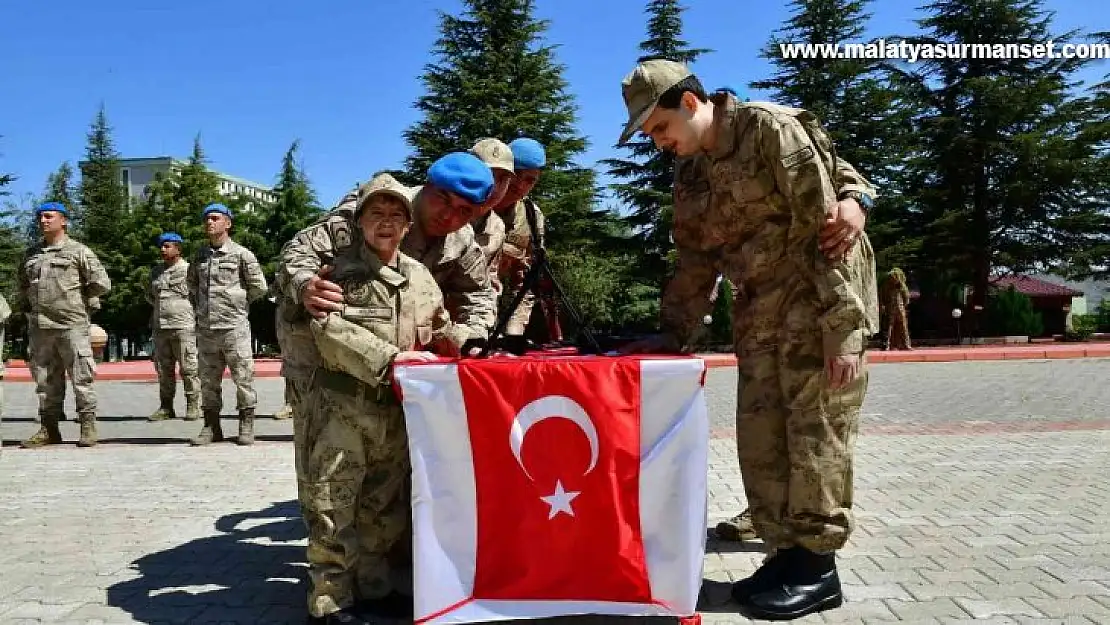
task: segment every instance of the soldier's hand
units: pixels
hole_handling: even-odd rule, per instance
[[[330,312],[338,312],[342,310],[343,292],[340,286],[316,274],[307,282],[302,295],[302,299],[305,309],[316,318],[324,318]],[[320,274],[327,275],[325,270]]]
[[[393,360],[394,363],[419,362],[430,362],[438,360],[439,357],[435,354],[425,351],[404,351],[397,354]]]
[[[665,334],[659,334],[624,345],[618,351],[621,355],[628,354],[633,354],[670,353],[674,353],[679,351],[677,343],[671,335]]]
[[[830,262],[838,262],[844,258],[855,243],[864,229],[866,221],[866,216],[857,201],[851,197],[829,205],[826,214],[826,220],[821,230],[819,248]]]
[[[830,388],[834,390],[845,387],[855,380],[859,376],[861,361],[859,355],[851,354],[831,357],[826,359],[826,374]]]

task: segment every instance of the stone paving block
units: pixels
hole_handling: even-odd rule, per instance
[[[890,610],[902,620],[910,620],[922,617],[939,618],[960,618],[970,616],[967,612],[954,602],[953,598],[944,597],[921,601],[903,601],[891,599],[885,601]]]
[[[823,622],[832,624],[849,623],[858,623],[862,621],[891,622],[899,619],[881,599],[863,599],[859,600],[849,597],[847,601],[839,608],[822,612],[821,617]]]
[[[922,575],[931,582],[935,584],[944,584],[954,582],[979,583],[986,583],[992,581],[982,573],[974,569],[968,568],[966,569],[939,570],[923,570]]]
[[[64,618],[79,608],[82,604],[49,604],[32,601],[18,603],[14,608],[3,615],[5,622],[23,619],[42,621],[56,621]]]
[[[1095,601],[1089,597],[1078,596],[1062,602],[1051,599],[1029,598],[1028,603],[1033,606],[1045,616],[1052,618],[1075,616],[1092,616],[1097,615],[1106,616],[1110,615],[1110,607]]]
[[[897,584],[864,585],[860,586],[842,584],[843,593],[847,600],[852,601],[862,601],[872,599],[892,599],[913,600],[903,587]]]
[[[1080,596],[1094,596],[1096,599],[1100,597],[1110,597],[1110,588],[1097,582],[1088,581],[1072,582],[1061,582],[1054,579],[1034,582],[1035,585],[1051,597],[1065,599]]]
[[[916,584],[904,583],[900,585],[917,601],[926,601],[942,597],[980,599],[984,598],[983,594],[967,583],[959,582],[954,582],[946,584]]]
[[[907,584],[914,584],[923,585],[928,583],[926,579],[922,576],[920,571],[913,569],[901,569],[903,570],[885,571],[881,571],[865,570],[857,572],[858,578],[866,585],[900,584],[904,586]]]
[[[999,616],[1011,616],[1022,615],[1036,617],[1043,616],[1041,612],[1029,603],[1019,598],[993,599],[981,600],[958,598],[954,601],[969,614],[977,619],[989,618]]]

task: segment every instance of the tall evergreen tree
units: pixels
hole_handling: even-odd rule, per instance
[[[61,202],[73,215],[79,208],[76,198],[76,186],[74,182],[74,170],[68,161],[62,163],[58,168],[48,176],[40,202]],[[37,221],[32,218],[27,220],[23,234],[29,245],[38,242],[40,235]],[[69,229],[71,235],[80,238],[80,234],[75,224],[71,224]]]
[[[121,246],[121,232],[126,232],[130,219],[127,193],[121,181],[118,153],[115,148],[105,109],[101,106],[92,123],[88,135],[84,161],[80,162],[81,178],[77,193],[79,208],[72,210],[75,234],[79,232],[81,240],[95,252],[104,266],[113,284],[112,290],[100,300],[100,311],[92,317],[117,341],[132,332],[134,321],[127,313],[134,305],[136,295],[124,286],[132,273],[133,262],[126,248]]]
[[[1096,110],[1089,100],[1071,94],[1076,72],[1090,62],[1082,59],[1010,58],[927,58],[912,72],[924,111],[919,121],[923,153],[910,163],[917,185],[911,190],[927,225],[927,246],[937,275],[972,286],[971,306],[985,306],[992,273],[996,269],[1021,271],[1065,263],[1088,250],[1090,232],[1105,220],[1097,186],[1092,188],[1099,141],[1098,134],[1085,131],[1095,119]],[[933,44],[1069,41],[1078,33],[1053,33],[1050,18],[1040,0],[937,0],[927,7],[928,15],[919,22],[926,34],[920,41]]]
[[[519,136],[530,136],[546,147],[548,165],[531,195],[546,217],[546,240],[565,286],[580,306],[586,305],[587,293],[598,287],[592,281],[599,265],[613,272],[613,260],[602,251],[598,242],[610,236],[614,223],[608,212],[594,211],[598,194],[593,171],[574,162],[586,149],[586,140],[575,130],[576,108],[552,48],[541,41],[549,23],[534,18],[534,0],[465,0],[461,16],[440,13],[440,35],[434,50],[436,62],[426,65],[423,79],[427,92],[414,103],[423,117],[403,134],[414,152],[406,163],[408,184],[422,182],[427,167],[437,158],[451,151],[467,150],[481,137],[495,137],[507,142]]]
[[[902,167],[913,145],[912,121],[917,105],[902,85],[899,74],[890,72],[881,60],[798,56],[789,58],[782,53],[781,44],[822,44],[855,42],[862,39],[870,14],[865,11],[871,0],[791,0],[792,14],[771,38],[761,55],[777,68],[772,78],[753,82],[752,88],[771,91],[773,99],[779,103],[808,110],[818,117],[833,139],[838,156],[850,163],[876,186],[878,194],[877,204],[870,214],[866,228],[878,252],[880,266],[903,263],[920,249],[920,239],[914,236],[916,228],[907,200],[900,190],[905,184]]]
[[[0,211],[0,282],[3,286],[4,293],[10,305],[15,305],[14,291],[12,287],[16,282],[16,273],[23,246],[19,225],[19,212],[17,206],[9,201],[4,201],[3,207]],[[11,196],[10,186],[17,178],[11,173],[0,173],[0,199]],[[8,338],[15,336],[15,331],[8,333]]]
[[[267,243],[267,250],[255,250],[267,276],[271,275],[276,266],[276,261],[282,245],[293,238],[297,232],[311,223],[319,214],[321,209],[316,195],[301,164],[297,160],[300,142],[295,140],[284,155],[281,168],[273,192],[277,200],[263,209],[260,234]]]
[[[637,136],[630,140],[624,148],[631,154],[628,158],[615,158],[602,161],[614,178],[625,181],[611,185],[618,199],[632,210],[622,221],[635,233],[633,240],[643,255],[639,263],[638,273],[647,283],[656,287],[660,286],[668,273],[668,253],[673,246],[671,240],[673,208],[674,156],[656,148],[651,140]],[[700,55],[712,50],[691,47],[683,38],[683,12],[687,9],[677,0],[651,0],[645,9],[648,15],[647,38],[638,46],[646,58],[663,58],[691,65]]]

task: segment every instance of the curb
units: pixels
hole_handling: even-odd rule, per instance
[[[1075,344],[998,347],[938,348],[923,348],[910,351],[868,351],[868,364],[905,363],[928,363],[984,361],[1044,360],[1099,358],[1110,358],[1110,343],[1084,345]],[[101,363],[97,364],[96,381],[157,382],[157,375],[150,361],[131,361],[118,363]],[[255,378],[280,378],[281,361],[276,359],[256,359],[255,364]],[[4,379],[9,382],[33,382],[30,371],[22,361],[12,361],[7,367]],[[737,366],[737,358],[732,354],[699,354],[709,368],[724,368]],[[224,379],[230,379],[230,374],[225,372]]]

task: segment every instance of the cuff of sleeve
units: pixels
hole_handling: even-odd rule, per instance
[[[823,345],[825,356],[829,357],[843,355],[858,354],[863,352],[864,348],[864,331],[859,329],[846,332],[826,332],[823,336]]]
[[[303,271],[295,274],[289,282],[292,288],[289,296],[295,304],[303,304],[303,292],[308,282],[314,274],[308,271]]]
[[[854,184],[846,184],[837,189],[837,196],[839,197],[848,192],[856,192],[868,195],[875,199],[876,193],[874,189],[866,185]]]

